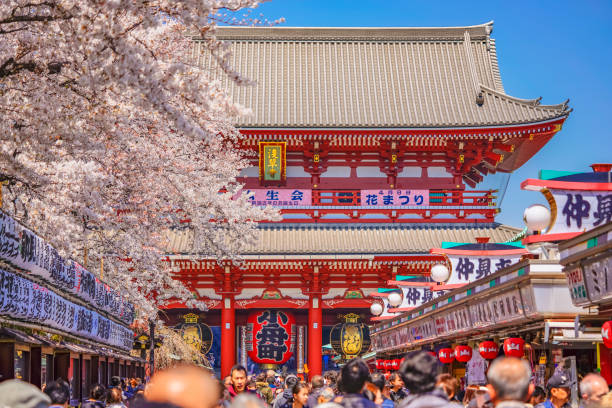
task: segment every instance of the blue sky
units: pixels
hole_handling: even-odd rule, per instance
[[[546,203],[539,193],[520,191],[520,182],[527,178],[536,178],[540,169],[579,171],[590,171],[589,165],[598,162],[612,162],[612,111],[610,103],[612,99],[612,1],[469,1],[356,0],[274,0],[260,6],[257,11],[269,19],[284,17],[286,26],[456,26],[480,24],[491,20],[495,21],[493,35],[496,41],[502,79],[507,94],[521,98],[532,98],[543,96],[542,104],[556,104],[570,98],[570,106],[574,109],[562,130],[545,147],[520,169],[511,175],[500,215],[496,221],[522,227],[522,214],[525,207],[535,202]]]

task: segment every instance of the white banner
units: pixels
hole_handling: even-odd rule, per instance
[[[556,219],[551,229],[546,234],[586,231],[607,223],[612,220],[612,193],[600,191],[554,190],[550,189],[555,201],[557,209],[557,214]]]

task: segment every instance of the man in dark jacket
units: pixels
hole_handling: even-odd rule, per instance
[[[339,404],[344,407],[349,408],[377,408],[376,404],[363,396],[362,394],[365,383],[369,380],[370,375],[369,370],[365,362],[359,358],[353,358],[341,369],[341,378],[339,386],[340,389],[344,394]]]
[[[417,351],[407,355],[399,370],[399,372],[409,393],[407,397],[402,400],[399,406],[401,408],[442,408],[457,407],[458,405],[448,401],[447,397],[444,391],[436,388],[437,372],[437,361],[432,355],[424,351]]]
[[[308,408],[315,408],[318,404],[318,398],[323,387],[324,381],[323,377],[319,375],[315,375],[312,379],[311,384],[311,392],[308,399],[306,406]]]
[[[279,408],[287,404],[293,404],[293,388],[299,381],[297,377],[293,375],[288,375],[285,380],[284,385],[285,383],[285,388],[282,394],[278,395],[274,401],[273,408]]]

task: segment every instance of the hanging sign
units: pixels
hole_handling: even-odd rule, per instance
[[[133,344],[133,331],[102,316],[94,311],[65,299],[50,289],[10,272],[0,269],[0,315],[4,315],[34,323],[49,326],[59,330],[88,338],[127,350],[131,349]]]
[[[259,141],[259,179],[265,181],[284,181],[286,178],[286,142],[269,142]]]
[[[250,202],[254,205],[261,206],[269,205],[276,206],[312,206],[312,190],[308,189],[252,189],[244,191],[247,195],[248,193]]]
[[[88,303],[110,314],[128,324],[133,323],[134,313],[133,305],[128,302],[114,290],[99,280],[90,272],[76,262],[62,258],[56,249],[34,233],[17,222],[11,217],[0,211],[0,259],[7,262],[16,268],[41,278],[60,290],[71,293]]]
[[[361,190],[361,206],[394,207],[420,207],[429,206],[429,190]]]
[[[604,191],[572,190],[564,190],[548,189],[554,200],[555,213],[557,214],[556,219],[550,221],[552,225],[550,229],[546,231],[546,234],[551,234],[573,232],[583,232],[604,224],[611,221],[612,213],[612,193]]]
[[[248,354],[252,361],[259,364],[283,364],[289,360],[293,353],[293,346],[295,342],[296,329],[294,316],[290,313],[277,310],[266,310],[264,311],[252,313],[248,318],[247,323],[247,348]]]

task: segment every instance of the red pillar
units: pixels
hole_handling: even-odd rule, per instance
[[[236,361],[236,341],[235,336],[236,332],[235,325],[235,318],[234,301],[232,296],[224,295],[221,314],[221,374],[222,378],[230,374],[230,370]]]
[[[311,295],[310,299],[308,337],[308,354],[309,376],[311,378],[315,375],[322,375],[322,313],[319,295]]]

